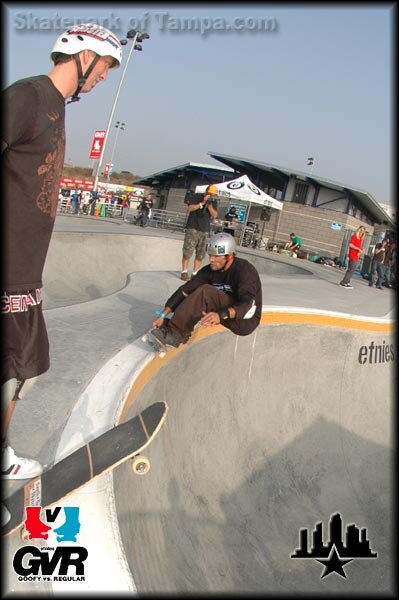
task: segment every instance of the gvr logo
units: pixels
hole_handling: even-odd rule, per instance
[[[51,558],[50,557],[51,549],[44,548],[40,549],[34,546],[23,546],[15,554],[13,560],[13,567],[15,571],[20,577],[37,576],[41,573],[44,577],[48,577],[54,574],[59,564],[58,576],[63,576],[67,575],[69,567],[74,566],[76,570],[74,575],[79,576],[84,576],[84,562],[88,555],[87,549],[79,546],[63,547],[60,546],[55,549]],[[27,558],[26,564],[23,563],[25,558]],[[40,580],[40,576],[36,579]]]
[[[75,567],[76,580],[84,580],[84,562],[88,556],[87,548],[77,546],[60,546],[56,548],[48,547],[36,548],[38,547],[20,547],[15,554],[13,560],[13,566],[16,573],[20,576],[18,580],[29,581],[40,581],[41,579],[50,580],[50,575],[55,580],[75,579],[74,577],[66,577],[69,567]],[[41,519],[42,507],[38,506],[27,506],[26,511],[25,528],[29,539],[37,539],[48,540],[50,530],[55,533],[57,542],[76,542],[78,533],[80,532],[79,507],[58,507],[44,510],[46,523]],[[61,525],[55,529],[47,523],[55,523],[62,510],[65,518]]]
[[[77,535],[80,531],[79,512],[79,507],[64,507],[65,520],[63,524],[53,530],[57,535],[57,542],[62,542],[67,541],[77,542]],[[25,529],[29,534],[29,539],[48,539],[48,532],[53,528],[41,520],[41,512],[42,508],[39,506],[28,506],[26,509]],[[61,511],[61,507],[56,507],[52,510],[47,508],[45,511],[46,519],[47,523],[54,523]]]

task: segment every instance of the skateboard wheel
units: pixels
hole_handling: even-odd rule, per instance
[[[141,339],[142,341],[146,343],[147,341],[148,343],[148,335],[146,334],[144,334]]]
[[[160,353],[158,354],[161,359],[164,358],[165,354],[166,356],[166,352],[164,351],[160,351],[162,352],[158,352]]]
[[[133,459],[132,464],[132,469],[135,474],[142,475],[146,474],[150,469],[150,463],[148,459],[144,456],[138,456]]]

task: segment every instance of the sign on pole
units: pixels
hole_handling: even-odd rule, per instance
[[[104,171],[104,175],[106,175],[111,176],[113,169],[113,163],[106,163],[105,166]]]
[[[93,137],[91,148],[90,152],[89,159],[96,159],[98,160],[100,158],[102,149],[104,142],[106,131],[104,130],[96,130]]]

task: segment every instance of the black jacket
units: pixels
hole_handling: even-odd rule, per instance
[[[245,259],[235,257],[233,262],[227,271],[212,271],[209,265],[202,268],[198,272],[191,280],[179,288],[183,293],[190,294],[199,287],[205,284],[210,284],[233,297],[231,306],[236,310],[236,318],[221,322],[227,328],[237,335],[247,335],[253,332],[260,322],[262,311],[262,289],[259,275],[255,267]],[[251,310],[255,313],[249,318],[244,316]],[[165,305],[168,306],[169,299]]]

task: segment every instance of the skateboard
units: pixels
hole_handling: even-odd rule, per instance
[[[164,424],[168,410],[168,405],[164,402],[158,402],[151,405],[138,415],[130,420],[111,429],[94,439],[54,465],[40,476],[33,478],[3,501],[11,515],[10,521],[2,527],[2,536],[8,536],[24,524],[27,512],[27,507],[38,507],[47,508],[61,501],[97,477],[112,470],[125,461],[132,459],[131,467],[134,473],[140,475],[146,474],[150,468],[150,461],[139,453],[150,444]],[[27,539],[27,532],[22,531],[22,539]]]
[[[160,358],[163,358],[166,354],[166,353],[172,349],[176,349],[175,347],[167,344],[164,344],[153,335],[153,331],[157,328],[151,328],[142,336],[141,340],[146,343],[147,343],[153,348]]]

